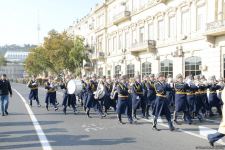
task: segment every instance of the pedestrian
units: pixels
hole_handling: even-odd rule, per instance
[[[1,104],[2,116],[8,115],[9,98],[9,94],[11,98],[12,96],[12,91],[10,83],[7,79],[6,73],[5,75],[4,73],[1,77],[0,84],[0,88]]]

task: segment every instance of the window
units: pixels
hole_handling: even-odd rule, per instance
[[[137,43],[136,34],[136,30],[133,30],[132,33],[132,44],[136,44]]]
[[[122,49],[122,34],[119,35],[118,44],[118,49]]]
[[[98,50],[101,51],[103,50],[103,36],[99,36],[98,39]]]
[[[122,66],[119,65],[115,66],[115,75],[116,77],[120,77],[121,75],[121,67]]]
[[[111,39],[108,39],[108,51],[109,53],[112,49],[112,46]]]
[[[103,76],[103,68],[99,68],[98,70],[98,74],[100,77]]]
[[[196,27],[197,31],[201,31],[205,29],[205,21],[206,23],[205,14],[205,6],[200,6],[202,7],[198,7],[197,10],[197,18],[196,16],[197,22],[196,20],[197,24],[197,29]]]
[[[169,38],[175,38],[176,36],[176,17],[174,16],[172,17],[170,17],[169,20]]]
[[[113,39],[113,51],[117,50],[116,49],[116,36],[114,36]]]
[[[199,57],[193,56],[195,57],[192,57],[186,58],[185,63],[185,76],[192,75],[194,76],[197,75],[201,74],[200,65],[201,67],[201,58]]]
[[[173,75],[173,64],[172,60],[169,60],[167,59],[161,62],[161,71],[165,76],[165,78],[168,74]]]
[[[158,23],[158,39],[160,40],[164,40],[164,21],[163,20],[159,20]]]
[[[144,27],[140,27],[139,30],[139,43],[143,43],[144,41]]]
[[[126,71],[128,78],[134,77],[134,73],[135,69],[133,64],[128,64],[130,65],[127,65]]]
[[[190,20],[189,15],[190,17],[189,11],[184,11],[186,12],[182,12],[181,18],[182,16],[181,22],[182,20],[181,25],[182,25],[181,29],[181,33],[184,35],[186,35],[190,33]]]
[[[142,63],[142,78],[146,75],[150,75],[151,73],[151,63],[149,62],[146,62]]]
[[[125,45],[123,46],[127,49],[129,46],[129,40],[130,42],[129,37],[129,32],[127,32],[129,31],[125,32],[125,39],[124,43]]]
[[[148,25],[148,39],[150,40],[154,40],[154,28],[153,23],[152,23]]]

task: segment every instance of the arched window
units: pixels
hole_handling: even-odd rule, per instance
[[[201,74],[200,65],[201,67],[201,58],[199,57],[194,56],[192,57],[186,58],[185,61],[185,76],[192,75],[194,76],[197,75]]]
[[[147,75],[151,74],[151,63],[149,62],[145,62],[143,63],[142,64],[142,76],[143,78],[146,74]]]
[[[133,64],[128,64],[130,65],[127,65],[126,71],[128,78],[133,77],[134,77],[135,68]]]
[[[171,60],[165,59],[167,60],[161,61],[160,68],[161,66],[161,71],[165,76],[165,78],[168,74],[173,75],[173,61]]]
[[[115,76],[118,77],[121,75],[121,67],[122,66],[118,65],[116,66],[115,67]]]

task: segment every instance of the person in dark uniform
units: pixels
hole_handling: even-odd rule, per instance
[[[219,85],[217,85],[216,81],[215,76],[211,76],[213,77],[210,77],[209,81],[210,81],[208,86],[209,92],[208,98],[209,108],[209,116],[214,116],[214,115],[212,111],[212,107],[216,107],[217,109],[217,113],[218,111],[219,115],[222,115],[221,107],[221,103],[219,98],[217,96],[217,90],[221,89],[221,86]]]
[[[195,85],[193,81],[193,77],[190,75],[191,76],[187,76],[186,80],[186,84],[187,83],[189,87],[186,91],[187,95],[188,111],[191,115],[194,120],[194,114],[196,111],[196,99],[197,101],[195,93],[198,89],[196,85]],[[185,121],[185,118],[184,119]]]
[[[106,116],[102,111],[102,110],[101,106],[98,100],[94,98],[94,92],[96,92],[98,84],[96,81],[96,75],[94,75],[92,76],[92,80],[90,80],[87,84],[87,89],[86,87],[87,95],[86,111],[87,116],[90,118],[91,118],[90,113],[90,109],[93,108],[94,108],[95,111],[97,111],[98,115],[102,118]]]
[[[86,92],[87,88],[87,83],[89,79],[89,77],[84,76],[82,80],[81,79],[82,85],[81,96],[81,100],[83,107],[83,108],[86,113],[86,109],[87,97],[87,90]]]
[[[143,96],[143,91],[142,86],[140,80],[140,76],[138,75],[136,76],[135,77],[135,82],[132,84],[131,89],[132,106],[133,113],[133,117],[136,119],[137,119],[136,112],[137,114],[137,110],[141,105],[142,111],[142,116],[145,117],[146,102]]]
[[[51,76],[50,75],[49,79],[45,84],[45,89],[47,89],[47,91],[45,101],[46,105],[46,109],[49,110],[49,103],[51,103],[54,107],[55,111],[59,109],[58,108],[56,102],[56,87],[57,89],[56,84],[53,80],[53,77]]]
[[[64,90],[64,94],[63,101],[62,106],[63,104],[63,111],[66,116],[66,114],[67,106],[71,107],[70,106],[73,108],[74,114],[76,114],[76,95],[74,94],[69,94],[67,89],[67,85],[71,78],[68,76],[67,76],[64,82],[62,81],[61,80],[60,88]]]
[[[172,89],[171,91],[167,91],[166,93],[167,93],[168,102],[170,107],[174,107],[175,103],[175,98],[174,83],[173,78],[171,74],[168,74],[167,77],[167,82],[170,86]]]
[[[155,100],[156,96],[155,87],[154,89],[155,78],[154,74],[150,74],[149,77],[146,77],[147,82],[146,83],[147,92],[146,107],[146,119],[147,117],[147,120],[150,115],[149,112],[151,107],[151,110],[153,110]]]
[[[129,100],[130,102],[128,88],[126,83],[127,79],[127,76],[126,75],[122,75],[120,78],[120,82],[118,84],[116,90],[117,88],[118,97],[117,110],[116,108],[117,115],[119,122],[119,123],[124,124],[124,122],[122,120],[122,114],[126,114],[124,113],[126,112],[128,119],[129,123],[131,124],[133,123],[132,114],[132,109],[130,108],[131,106]]]
[[[165,77],[163,73],[158,73],[157,78],[157,80],[154,85],[155,87],[156,93],[156,97],[155,104],[153,109],[153,113],[152,114],[154,115],[153,124],[153,129],[154,129],[158,131],[160,130],[157,127],[157,120],[159,116],[165,115],[168,122],[169,127],[170,131],[173,131],[175,129],[171,120],[171,114],[168,105],[168,100],[166,95],[166,91],[171,90],[172,90],[170,86],[165,81]]]
[[[105,90],[104,101],[105,113],[106,115],[110,107],[111,107],[115,108],[113,109],[116,110],[116,103],[114,99],[113,101],[110,97],[112,90],[113,86],[112,88],[113,85],[112,85],[110,77],[107,77],[106,81],[104,85],[104,92]]]
[[[224,88],[225,84],[224,83],[224,79],[222,77],[218,79],[218,84],[220,87],[220,89],[218,91],[217,96],[220,101],[220,104],[223,105],[222,99],[221,94],[222,96],[222,92]]]
[[[11,98],[12,96],[12,91],[11,86],[9,80],[7,80],[7,78],[6,74],[4,74],[1,76],[0,85],[0,92],[1,102],[1,106],[2,116],[8,115],[9,98],[9,94]]]
[[[179,124],[177,120],[177,116],[178,112],[183,112],[184,114],[184,119],[188,121],[188,124],[192,124],[191,116],[190,115],[188,111],[188,106],[186,94],[187,89],[189,89],[189,87],[187,83],[183,82],[183,78],[182,74],[178,74],[176,77],[176,81],[174,85],[175,93],[175,109],[173,119],[174,123]]]
[[[31,80],[29,81],[27,86],[30,88],[29,101],[30,99],[30,106],[32,106],[32,101],[35,100],[36,100],[38,107],[41,107],[38,96],[38,83],[36,79],[36,76],[33,76]]]

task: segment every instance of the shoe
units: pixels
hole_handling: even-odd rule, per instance
[[[102,114],[101,117],[102,120],[105,116],[106,118],[106,114]]]
[[[173,120],[174,124],[179,125],[180,125],[182,124],[177,121],[177,120]]]
[[[3,116],[5,116],[4,112],[2,115]]]
[[[36,106],[41,107],[41,105],[39,104]]]
[[[122,122],[122,120],[119,120],[119,123],[123,125],[126,123]]]
[[[170,127],[170,131],[174,131],[176,129],[174,127]]]
[[[53,108],[55,109],[56,112],[58,109],[58,107]]]
[[[48,106],[47,105],[46,108],[48,112],[49,110]]]
[[[159,131],[161,130],[159,129],[155,126],[154,127],[153,125],[152,130]]]
[[[8,113],[9,112],[5,111],[5,114],[8,115]]]

